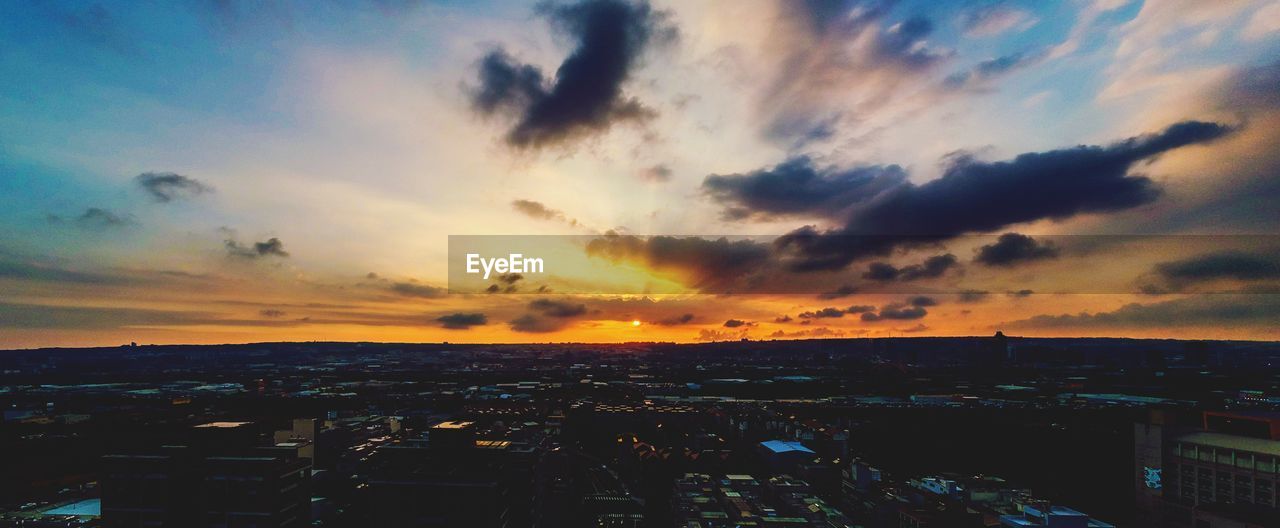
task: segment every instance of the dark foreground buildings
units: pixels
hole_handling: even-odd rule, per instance
[[[1262,528],[1280,526],[1280,511],[1277,507],[1277,482],[1280,478],[1280,417],[1274,413],[1208,412],[1189,417],[1169,412],[1153,412],[1148,422],[1135,424],[1135,483],[1138,505],[1148,526],[1179,528]]]
[[[146,527],[289,528],[309,526],[311,460],[298,456],[301,442],[284,443],[268,447],[257,447],[253,424],[245,422],[214,422],[194,427],[186,443],[126,454],[112,454],[104,457],[101,477],[102,499],[102,525],[109,527]]]

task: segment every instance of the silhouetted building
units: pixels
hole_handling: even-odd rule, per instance
[[[105,455],[102,460],[102,524],[108,527],[226,527],[284,528],[308,526],[310,522],[310,459],[296,457],[297,449],[255,448],[245,443],[256,437],[251,424],[240,422],[217,422],[195,427],[189,445],[166,446],[149,452]]]

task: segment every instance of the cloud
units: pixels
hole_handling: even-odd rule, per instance
[[[288,314],[282,310],[274,309],[263,309],[259,311],[259,315],[266,318],[278,318],[283,317]]]
[[[565,300],[538,299],[531,302],[528,306],[530,310],[552,317],[561,318],[577,317],[585,314],[587,311],[585,304],[575,303]]]
[[[856,287],[849,285],[843,285],[832,291],[822,293],[817,296],[820,299],[827,300],[841,298],[849,296],[857,292],[858,291]]]
[[[465,330],[475,326],[487,324],[488,320],[486,315],[482,313],[454,313],[438,317],[436,320],[440,323],[443,328],[450,329]]]
[[[846,332],[842,330],[835,330],[825,327],[820,327],[807,330],[803,330],[788,332],[782,330],[778,330],[768,335],[767,337],[776,339],[781,338],[837,338],[846,336]]]
[[[916,296],[908,299],[908,304],[918,307],[924,307],[935,306],[939,303],[935,299],[927,296]]]
[[[1032,237],[1017,233],[1004,233],[998,238],[996,243],[982,246],[978,250],[974,261],[988,266],[1001,267],[1012,267],[1027,262],[1057,258],[1060,253],[1059,249],[1050,242],[1038,242]]]
[[[137,223],[131,215],[116,213],[106,209],[95,207],[90,207],[74,219],[75,224],[80,228],[93,230],[124,227]],[[63,219],[55,215],[48,215],[47,220],[51,223],[60,223]]]
[[[918,94],[913,88],[915,82],[924,78],[952,52],[931,46],[928,40],[934,29],[931,21],[921,16],[908,16],[896,22],[887,20],[895,2],[880,0],[852,0],[827,2],[780,2],[773,38],[764,58],[771,69],[765,72],[770,79],[760,98],[759,107],[765,136],[794,148],[836,137],[843,126],[860,124],[879,114],[897,112],[894,104]]]
[[[512,331],[530,333],[545,333],[558,331],[570,325],[573,320],[586,314],[588,310],[585,304],[575,303],[568,300],[536,299],[528,304],[529,312],[508,322]]]
[[[1014,72],[1036,64],[1047,56],[1047,51],[1033,53],[1019,52],[989,59],[979,62],[971,68],[954,73],[943,80],[943,85],[950,89],[987,89],[994,80]]]
[[[519,148],[534,148],[567,143],[584,136],[608,130],[614,123],[646,120],[656,116],[655,112],[638,101],[623,94],[623,86],[630,78],[642,54],[652,45],[677,39],[677,30],[670,25],[666,13],[653,11],[647,3],[618,0],[584,0],[573,4],[541,4],[538,12],[547,18],[555,31],[574,42],[574,49],[559,66],[553,79],[548,79],[538,67],[521,63],[502,49],[491,51],[479,62],[479,86],[469,89],[473,107],[483,115],[502,114],[515,122],[504,138],[509,145]]]
[[[446,292],[444,288],[436,287],[418,283],[414,281],[406,282],[391,282],[388,287],[390,291],[400,295],[408,297],[429,298],[436,298],[444,296]]]
[[[986,291],[969,289],[971,290],[964,290],[959,293],[958,301],[962,303],[975,303],[983,301],[989,297],[990,293]]]
[[[1216,295],[1199,295],[1149,304],[1132,303],[1110,312],[1084,312],[1077,314],[1041,315],[1005,324],[1006,328],[1081,328],[1086,329],[1109,328],[1136,328],[1145,327],[1166,329],[1180,327],[1214,327],[1225,328],[1243,326],[1273,328],[1276,320],[1280,320],[1280,295],[1270,294]]]
[[[744,329],[739,331],[725,331],[710,329],[700,329],[698,335],[695,339],[699,341],[710,342],[719,341],[738,340],[746,338],[748,330]]]
[[[924,306],[915,304],[916,299],[930,299],[926,297],[913,299],[907,303],[894,303],[881,307],[878,313],[872,312],[863,312],[860,317],[863,321],[871,322],[885,320],[912,320],[924,318],[928,313]]]
[[[996,36],[1011,30],[1023,31],[1036,23],[1037,19],[1028,12],[1003,2],[995,2],[979,6],[963,13],[961,19],[961,26],[965,35],[970,37],[981,38]]]
[[[695,237],[680,237],[664,236],[642,237],[609,233],[601,237],[593,239],[587,244],[586,251],[589,256],[607,259],[614,262],[624,261],[637,263],[657,272],[676,274],[685,285],[707,291],[715,290],[724,291],[731,290],[738,280],[750,274],[760,271],[760,266],[768,261],[770,254],[769,246],[746,240],[731,241],[726,238],[710,239]]]
[[[801,319],[836,318],[840,318],[844,316],[846,312],[837,308],[829,307],[814,311],[807,311],[801,313],[797,316]]]
[[[213,320],[210,314],[202,312],[184,312],[131,308],[76,306],[58,306],[31,304],[17,304],[0,302],[0,328],[38,329],[42,328],[65,329],[79,331],[97,329],[106,329],[141,326],[196,324],[208,323]]]
[[[146,172],[135,177],[135,182],[157,202],[166,203],[179,199],[187,199],[206,193],[213,192],[213,188],[193,178],[170,172],[157,173],[153,172]]]
[[[288,257],[291,255],[284,248],[283,244],[278,238],[272,237],[265,241],[261,242],[256,242],[249,246],[244,246],[233,239],[229,238],[223,241],[229,256],[251,259],[266,257]]]
[[[672,170],[664,164],[659,164],[644,169],[639,173],[640,178],[646,181],[661,183],[669,181],[673,174]]]
[[[518,199],[511,202],[512,207],[517,211],[531,218],[542,220],[558,220],[562,221],[566,218],[561,211],[549,208],[540,202],[522,199]]]
[[[653,323],[662,326],[676,326],[690,323],[695,319],[695,315],[691,313],[686,313],[681,315],[664,318]]]
[[[908,282],[923,279],[940,277],[945,274],[948,270],[958,266],[958,259],[952,254],[947,254],[931,256],[921,263],[906,266],[900,269],[888,263],[882,262],[874,262],[868,265],[868,270],[861,277],[878,282],[887,282],[897,280]]]
[[[701,188],[704,195],[724,205],[723,218],[734,220],[767,220],[780,217],[826,217],[837,216],[865,199],[873,197],[887,188],[899,185],[906,180],[905,170],[896,165],[859,167],[842,171],[831,168],[816,168],[809,157],[799,156],[768,169],[762,169],[743,174],[711,175],[704,179]]]
[[[967,156],[953,157],[940,178],[919,185],[896,177],[894,185],[880,186],[857,182],[858,189],[880,189],[872,197],[856,191],[851,198],[859,204],[846,215],[830,219],[843,221],[843,227],[821,231],[810,225],[776,239],[775,246],[791,254],[791,268],[798,271],[840,270],[859,258],[884,255],[896,247],[946,239],[968,232],[988,232],[1021,223],[1045,219],[1061,220],[1080,214],[1119,211],[1150,203],[1160,194],[1156,185],[1146,176],[1128,174],[1133,165],[1179,147],[1210,142],[1232,131],[1227,125],[1188,120],[1171,126],[1158,133],[1134,137],[1106,146],[1085,146],[1022,154],[1008,161],[986,162]],[[813,202],[809,210],[819,214],[832,208],[824,199]]]
[[[873,312],[876,310],[876,307],[871,305],[853,305],[845,309],[845,312],[849,314],[860,314],[864,313]]]
[[[1273,250],[1268,253],[1251,253],[1233,250],[1226,250],[1158,264],[1153,267],[1154,282],[1143,285],[1143,290],[1152,293],[1163,293],[1183,291],[1194,285],[1226,280],[1244,282],[1251,282],[1280,280],[1280,254]]]
[[[930,327],[922,323],[920,323],[913,326],[905,328],[895,328],[896,331],[906,333],[915,333],[927,331]]]
[[[723,325],[726,328],[734,328],[756,326],[756,323],[737,319],[729,319],[724,322]]]
[[[42,262],[37,259],[22,258],[0,254],[0,279],[10,279],[81,284],[93,284],[97,285],[116,284],[122,284],[130,282],[129,278],[117,274],[107,273],[90,272],[68,269],[50,262]]]

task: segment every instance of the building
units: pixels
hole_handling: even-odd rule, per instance
[[[1138,491],[1138,505],[1154,526],[1197,528],[1250,528],[1280,525],[1280,510],[1277,506],[1276,484],[1280,477],[1280,415],[1272,413],[1224,412],[1203,412],[1198,427],[1173,427],[1156,423],[1138,424],[1135,430],[1135,467],[1135,486]]]
[[[310,524],[310,459],[297,457],[297,448],[254,447],[251,440],[257,438],[253,424],[245,422],[216,422],[195,427],[186,445],[172,445],[142,452],[110,454],[103,457],[101,516],[103,527],[231,527],[280,528],[302,527]]]
[[[1021,514],[1001,516],[1000,521],[1002,526],[1018,528],[1027,527],[1066,528],[1114,528],[1113,525],[1094,519],[1083,513],[1066,507],[1051,505],[1041,501],[1033,501],[1022,506]]]

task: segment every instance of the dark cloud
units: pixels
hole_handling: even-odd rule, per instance
[[[927,296],[916,296],[908,299],[908,304],[918,307],[924,307],[935,306],[939,303],[935,299]]]
[[[16,304],[0,302],[0,328],[36,329],[41,328],[66,329],[79,331],[97,329],[109,329],[135,326],[199,324],[213,323],[213,315],[202,312],[187,312],[129,308],[22,304]]]
[[[959,293],[959,302],[964,303],[973,303],[980,302],[987,299],[990,295],[989,292],[980,290],[964,290]]]
[[[876,310],[876,307],[871,305],[853,305],[845,309],[845,312],[851,314],[860,314],[864,313],[873,312]]]
[[[871,322],[885,320],[912,320],[924,318],[928,312],[923,306],[916,305],[909,303],[894,303],[881,307],[878,313],[872,312],[865,312],[860,315],[861,320]]]
[[[575,303],[565,300],[539,299],[530,302],[529,307],[530,310],[550,317],[561,318],[577,317],[586,314],[587,308],[585,304],[579,303]]]
[[[737,319],[729,319],[724,322],[723,325],[726,328],[734,328],[756,326],[756,323],[746,321]]]
[[[856,287],[849,285],[843,285],[832,291],[822,293],[818,295],[818,298],[826,300],[841,298],[849,296],[857,292],[858,291]]]
[[[408,297],[427,298],[436,298],[444,296],[447,291],[443,288],[436,287],[418,283],[415,281],[406,281],[402,282],[391,282],[387,287],[390,291],[400,295]]]
[[[665,165],[660,164],[646,168],[640,172],[641,179],[652,182],[666,182],[670,180],[673,173],[671,169]]]
[[[170,172],[159,173],[147,172],[135,176],[135,182],[157,202],[166,203],[179,199],[186,199],[214,191],[211,187],[193,178]]]
[[[259,315],[266,318],[278,318],[283,317],[288,314],[284,311],[276,309],[263,309],[259,311]]]
[[[1006,294],[1011,297],[1020,298],[1028,297],[1034,294],[1034,291],[1029,289],[1023,289],[1021,290],[1011,291]]]
[[[654,44],[675,40],[677,34],[666,14],[652,10],[647,3],[618,0],[585,0],[574,4],[543,4],[538,8],[556,31],[574,42],[574,49],[558,68],[553,79],[547,77],[539,68],[522,63],[501,49],[490,52],[479,63],[479,86],[472,88],[470,94],[474,108],[484,115],[500,114],[513,118],[514,124],[506,136],[507,143],[518,148],[532,148],[565,143],[585,135],[605,131],[617,122],[647,120],[656,114],[635,99],[623,95],[623,89],[642,54]]]
[[[844,316],[846,312],[840,309],[832,307],[828,307],[815,311],[807,311],[801,313],[797,316],[801,319],[837,318],[840,318]]]
[[[967,232],[988,232],[1015,224],[1044,219],[1061,220],[1078,214],[1120,211],[1152,202],[1160,192],[1146,176],[1128,174],[1133,165],[1178,147],[1212,141],[1230,132],[1228,126],[1188,120],[1171,126],[1160,133],[1135,137],[1107,146],[1082,146],[1045,152],[1022,154],[1009,161],[983,162],[968,156],[953,157],[941,177],[919,185],[898,179],[893,185],[878,186],[859,181],[854,186],[859,189],[885,188],[871,197],[855,191],[850,198],[859,203],[848,215],[830,218],[844,222],[843,227],[821,231],[809,225],[777,239],[776,246],[791,255],[790,266],[797,271],[838,270],[863,257],[887,255],[894,248],[951,238]],[[809,209],[816,214],[831,210],[831,204],[823,199],[814,201]],[[726,209],[737,207],[738,203],[728,203]]]
[[[761,265],[768,261],[770,254],[769,246],[746,240],[731,241],[726,238],[710,239],[695,237],[680,237],[664,236],[642,237],[610,233],[588,242],[586,251],[589,256],[608,259],[615,262],[626,261],[638,263],[656,271],[677,274],[686,286],[707,290],[726,291],[732,289],[738,280],[749,274],[759,271]]]
[[[443,328],[465,330],[475,326],[487,324],[488,320],[486,315],[482,313],[454,313],[438,317],[436,320],[440,323]]]
[[[543,220],[564,220],[564,215],[561,211],[549,208],[540,202],[522,199],[512,201],[511,205],[515,210],[531,218]]]
[[[712,175],[705,177],[701,187],[704,194],[724,205],[723,216],[728,219],[767,219],[791,216],[822,217],[836,216],[858,203],[905,181],[906,173],[897,165],[860,167],[844,171],[816,168],[808,157],[796,157],[774,167],[742,174]]]
[[[897,280],[908,282],[922,279],[935,278],[942,276],[950,269],[958,265],[958,260],[953,254],[947,254],[931,256],[921,263],[906,266],[900,269],[888,263],[882,262],[874,262],[869,264],[868,271],[863,274],[863,278],[879,282],[887,282]]]
[[[1274,254],[1267,255],[1246,253],[1238,251],[1227,251],[1193,257],[1188,259],[1158,264],[1155,269],[1157,273],[1170,280],[1187,281],[1196,281],[1230,279],[1246,281],[1272,279],[1280,278],[1280,255]]]
[[[1047,54],[1043,52],[1030,53],[1024,52],[1020,52],[981,61],[969,69],[957,72],[947,77],[943,82],[944,86],[950,89],[981,89],[986,87],[993,81],[1010,73],[1039,63]]]
[[[869,280],[881,282],[886,282],[896,280],[900,272],[896,267],[888,263],[882,262],[874,262],[869,264],[868,271],[863,274],[862,277]]]
[[[87,209],[73,220],[78,227],[86,229],[101,229],[125,227],[136,223],[132,216],[125,214],[120,214],[105,209],[93,207]],[[48,219],[55,223],[61,223],[61,218],[51,214]]]
[[[38,259],[33,259],[7,255],[0,253],[0,279],[12,279],[51,282],[58,282],[102,285],[127,283],[130,279],[117,274],[80,271],[69,269],[51,262],[43,262]]]
[[[789,315],[784,315],[776,317],[775,316],[774,323],[790,323],[793,319]]]
[[[1005,267],[1012,267],[1027,262],[1057,258],[1061,251],[1051,242],[1039,242],[1029,236],[1017,233],[1006,233],[1001,235],[994,244],[985,245],[978,249],[977,254],[974,261],[988,266]]]
[[[933,32],[933,23],[923,16],[914,16],[894,25],[879,34],[874,46],[876,57],[881,61],[897,63],[912,69],[928,68],[947,56],[925,45],[925,39]]]
[[[290,257],[289,253],[284,250],[283,244],[278,238],[272,237],[265,241],[261,242],[256,242],[249,246],[242,245],[233,239],[228,239],[224,240],[224,246],[230,256],[252,259],[263,257]]]
[[[588,310],[585,304],[576,303],[566,300],[538,299],[528,303],[529,312],[508,322],[512,331],[530,333],[545,333],[558,331],[570,325],[573,320],[586,314]]]
[[[1054,315],[1041,315],[1010,323],[1004,326],[1011,328],[1131,328],[1145,327],[1166,329],[1180,327],[1201,327],[1230,328],[1244,326],[1264,328],[1274,328],[1275,321],[1280,320],[1280,295],[1270,294],[1216,294],[1212,295],[1198,295],[1149,304],[1132,303],[1110,312],[1106,312]]]
[[[691,313],[687,313],[676,316],[668,317],[654,322],[654,324],[662,326],[676,326],[690,323],[695,319],[695,315]]]

